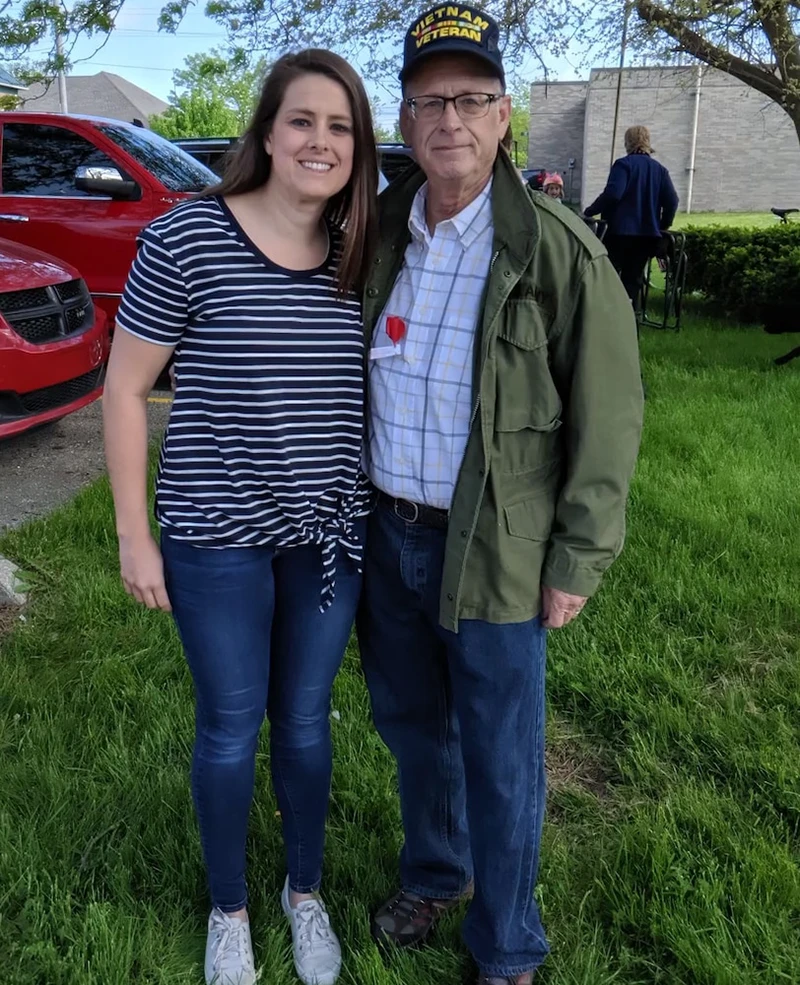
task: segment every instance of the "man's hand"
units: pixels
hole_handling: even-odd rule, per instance
[[[547,629],[558,629],[564,627],[581,612],[588,599],[584,597],[567,593],[557,589],[542,586],[542,625]]]

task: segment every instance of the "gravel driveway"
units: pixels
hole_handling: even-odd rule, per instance
[[[102,436],[102,419],[101,400],[53,424],[0,442],[0,530],[43,515],[68,500],[84,486],[105,472]],[[167,394],[154,394],[148,406],[151,437],[156,437],[163,431],[168,419],[171,401]]]

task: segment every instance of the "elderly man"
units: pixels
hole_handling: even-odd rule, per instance
[[[381,242],[365,292],[365,321],[370,342],[368,471],[380,494],[371,522],[359,636],[376,726],[397,761],[405,840],[400,859],[400,888],[373,916],[375,937],[401,946],[421,943],[442,911],[474,893],[463,930],[482,985],[527,985],[549,950],[534,897],[545,797],[545,658],[547,630],[564,626],[578,614],[623,545],[626,494],[639,445],[642,404],[635,322],[630,304],[602,246],[566,208],[525,188],[500,143],[510,120],[496,23],[480,10],[462,5],[436,7],[416,19],[405,40],[401,126],[421,166],[392,184],[381,198]]]

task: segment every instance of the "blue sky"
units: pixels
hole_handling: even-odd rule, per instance
[[[73,52],[74,66],[71,74],[88,75],[103,71],[114,72],[166,101],[172,86],[172,71],[182,66],[187,55],[207,51],[214,47],[225,47],[225,33],[215,22],[205,17],[201,9],[191,7],[176,35],[158,31],[157,18],[162,6],[153,0],[128,0],[117,20],[117,27],[102,50],[93,55],[98,43],[88,40],[80,41]],[[368,82],[366,87],[379,103],[378,123],[391,127],[394,123],[400,93]],[[557,79],[572,79],[580,75],[565,59],[547,66]],[[542,69],[533,58],[521,68],[521,78],[539,77]]]

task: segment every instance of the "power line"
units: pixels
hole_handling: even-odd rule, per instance
[[[113,33],[116,34],[141,35],[156,36],[173,39],[177,37],[210,37],[219,38],[223,36],[220,32],[205,32],[189,31],[185,32],[179,31],[174,34],[156,29],[136,28],[116,28]]]
[[[105,63],[97,62],[92,60],[91,64],[84,63],[84,67],[122,68],[143,71],[155,71],[172,73],[175,69],[150,66],[132,65]]]

